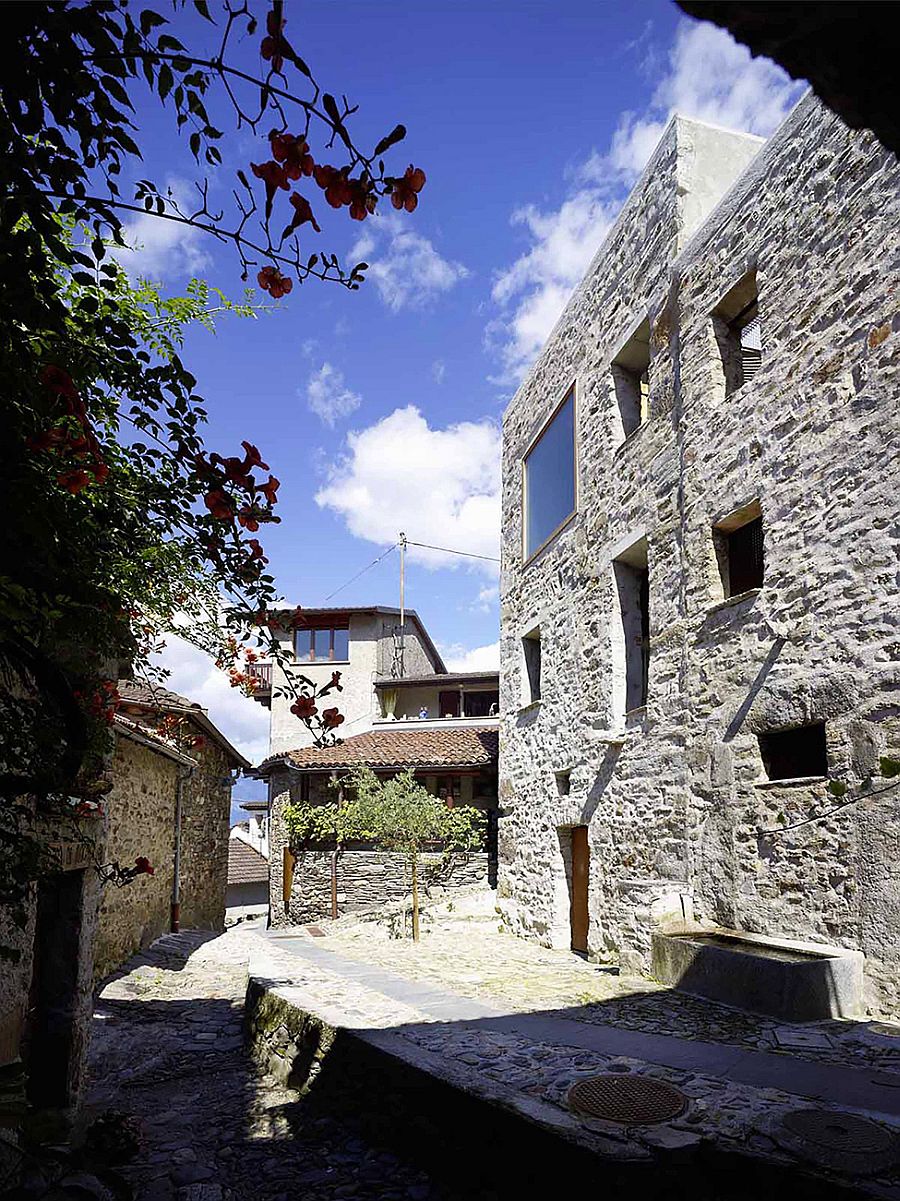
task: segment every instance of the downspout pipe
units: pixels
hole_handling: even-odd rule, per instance
[[[186,784],[193,778],[195,767],[183,765],[179,770],[176,793],[174,866],[170,918],[170,932],[177,933],[180,929],[180,897],[181,875],[181,838],[184,790]]]

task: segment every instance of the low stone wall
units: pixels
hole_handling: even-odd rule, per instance
[[[401,901],[410,893],[410,870],[407,858],[401,854],[368,850],[344,850],[336,853],[336,862],[338,916],[354,912],[363,912]],[[298,853],[295,860],[290,903],[285,907],[282,890],[282,862],[271,875],[271,916],[273,926],[284,926],[328,919],[332,916],[332,859],[335,853],[328,850],[306,850]],[[488,854],[454,852],[447,855],[436,853],[421,854],[419,862],[420,891],[426,896],[433,890],[488,883]]]

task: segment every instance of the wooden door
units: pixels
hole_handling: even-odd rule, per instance
[[[571,828],[571,875],[570,906],[571,950],[580,953],[587,953],[589,920],[588,912],[589,866],[590,855],[588,840],[588,829],[585,825]]]

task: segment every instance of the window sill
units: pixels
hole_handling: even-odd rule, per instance
[[[707,613],[712,614],[741,604],[749,600],[755,599],[762,591],[762,587],[748,590],[727,598],[708,607]]]
[[[302,664],[308,666],[349,666],[351,660],[339,660],[317,659],[313,660],[300,658],[295,657],[295,663]]]
[[[828,782],[828,777],[823,775],[817,776],[810,776],[789,778],[777,780],[767,780],[756,783],[754,787],[760,790],[772,790],[784,787],[804,787]]]
[[[648,418],[647,420],[642,422],[618,444],[614,451],[614,458],[625,452],[627,448],[634,444],[645,429],[651,424],[652,418]]]

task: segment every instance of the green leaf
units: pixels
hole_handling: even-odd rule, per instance
[[[381,155],[394,145],[405,138],[407,132],[404,125],[398,124],[391,132],[379,141],[373,152],[373,157],[377,157]]]
[[[159,14],[152,10],[147,9],[142,11],[139,18],[141,31],[145,36],[155,27],[168,23],[167,19]]]
[[[847,792],[847,784],[840,780],[831,780],[828,784],[828,791],[837,798],[841,798],[845,796]]]
[[[879,761],[880,773],[885,778],[893,778],[900,775],[900,761],[888,756],[882,756]]]
[[[172,71],[167,63],[164,63],[160,66],[158,78],[158,90],[161,101],[165,101],[173,86],[174,78]]]

